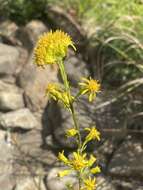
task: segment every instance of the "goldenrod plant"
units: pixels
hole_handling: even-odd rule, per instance
[[[34,53],[34,63],[38,66],[45,67],[50,64],[57,64],[63,81],[63,85],[59,84],[51,83],[48,84],[45,92],[49,99],[52,99],[58,103],[64,106],[65,109],[70,112],[73,120],[73,126],[66,133],[66,138],[74,138],[77,145],[76,149],[69,158],[64,154],[64,150],[58,154],[58,159],[65,165],[66,169],[61,171],[56,175],[59,177],[63,177],[72,173],[73,173],[77,176],[79,190],[96,190],[96,179],[95,175],[101,171],[99,166],[96,163],[96,158],[93,154],[89,155],[88,156],[86,147],[89,142],[95,140],[100,141],[100,133],[95,126],[90,126],[84,129],[85,135],[84,139],[81,136],[81,132],[75,108],[75,104],[77,103],[80,96],[87,95],[88,97],[88,101],[91,102],[95,99],[98,92],[100,92],[100,84],[98,81],[91,78],[82,78],[78,85],[79,87],[78,91],[76,95],[72,95],[70,84],[67,75],[64,64],[64,58],[66,57],[68,48],[70,45],[76,52],[76,48],[72,40],[69,35],[65,33],[60,30],[56,30],[55,32],[51,31],[48,33],[44,33],[39,39],[35,48]],[[67,186],[68,189],[73,189],[72,184]]]

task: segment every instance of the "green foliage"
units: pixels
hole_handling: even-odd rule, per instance
[[[0,0],[0,16],[3,16],[11,19],[15,21],[20,24],[24,24],[30,20],[30,19],[34,19],[41,18],[44,12],[46,4],[47,4],[47,0],[5,0]]]

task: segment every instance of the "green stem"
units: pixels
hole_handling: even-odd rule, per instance
[[[65,73],[65,68],[63,62],[61,61],[58,62],[60,70],[60,71],[64,84],[65,87],[68,92],[69,90],[69,85],[66,72]]]
[[[81,190],[81,173],[79,171],[78,177],[79,185],[78,183],[79,189],[80,190]]]
[[[77,121],[74,109],[73,105],[71,105],[71,109],[72,117],[74,124],[75,127],[78,132],[78,148],[81,153],[82,140],[81,139],[80,131]]]
[[[75,128],[78,132],[78,138],[77,136],[78,140],[78,149],[80,152],[81,154],[82,150],[82,143],[80,131],[79,126],[77,122],[77,120],[73,104],[73,101],[70,106],[71,113]],[[59,61],[58,65],[59,65],[61,76],[63,80],[64,84],[65,87],[67,92],[69,92],[70,95],[70,89],[68,80],[64,65],[62,61],[63,60]],[[79,173],[79,190],[81,189],[81,173]],[[78,98],[78,95],[77,96]]]

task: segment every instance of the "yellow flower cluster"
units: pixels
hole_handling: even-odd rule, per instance
[[[73,158],[69,159],[64,155],[64,151],[60,152],[62,153],[59,153],[58,157],[60,161],[61,161],[66,165],[70,167],[70,171],[74,170],[78,171],[82,171],[84,169],[92,167],[95,162],[96,162],[96,158],[92,155],[91,154],[89,159],[87,159],[87,157],[86,153],[80,153],[79,151],[75,152],[73,152],[72,157]],[[95,174],[95,173],[99,173],[100,171],[99,167],[97,166],[98,167],[91,168],[90,171],[91,172]]]
[[[47,64],[53,64],[57,63],[65,57],[67,53],[68,46],[72,46],[75,51],[76,49],[69,35],[59,30],[54,31],[56,32],[49,31],[51,32],[45,33],[41,36],[40,36],[34,51],[35,64],[36,64],[39,66],[43,66]]]
[[[50,98],[52,98],[57,101],[61,103],[63,103],[63,104],[66,108],[70,108],[71,103],[74,101],[74,97],[70,95],[71,94],[65,91],[63,91],[63,89],[57,84],[53,83],[49,83],[47,86],[46,91],[46,95]]]
[[[85,139],[86,142],[90,142],[89,141],[97,139],[99,142],[100,140],[100,132],[94,127],[90,128],[85,128],[85,130],[89,132]]]

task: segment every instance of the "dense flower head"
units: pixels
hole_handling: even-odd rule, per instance
[[[89,132],[85,139],[86,141],[86,142],[96,139],[99,141],[100,139],[100,132],[94,127],[90,128],[85,128],[85,130]]]
[[[64,151],[60,152],[62,153],[59,153],[58,157],[60,161],[61,161],[66,165],[70,167],[72,169],[77,171],[81,171],[82,169],[89,168],[95,163],[96,159],[93,155],[90,155],[90,158],[88,159],[87,160],[86,153],[80,153],[79,151],[75,152],[73,152],[72,157],[73,158],[69,159],[64,155]]]
[[[72,46],[75,51],[76,49],[69,35],[65,33],[60,30],[56,30],[55,32],[52,31],[45,33],[39,37],[39,39],[35,48],[34,53],[35,63],[39,66],[43,66],[47,64],[52,64],[57,63],[65,57],[67,53],[68,46]]]
[[[81,88],[81,94],[88,94],[88,97],[90,102],[93,101],[96,96],[96,93],[100,92],[101,85],[100,84],[98,81],[90,78],[91,79],[83,78],[81,79],[85,82],[79,83],[79,84]]]

